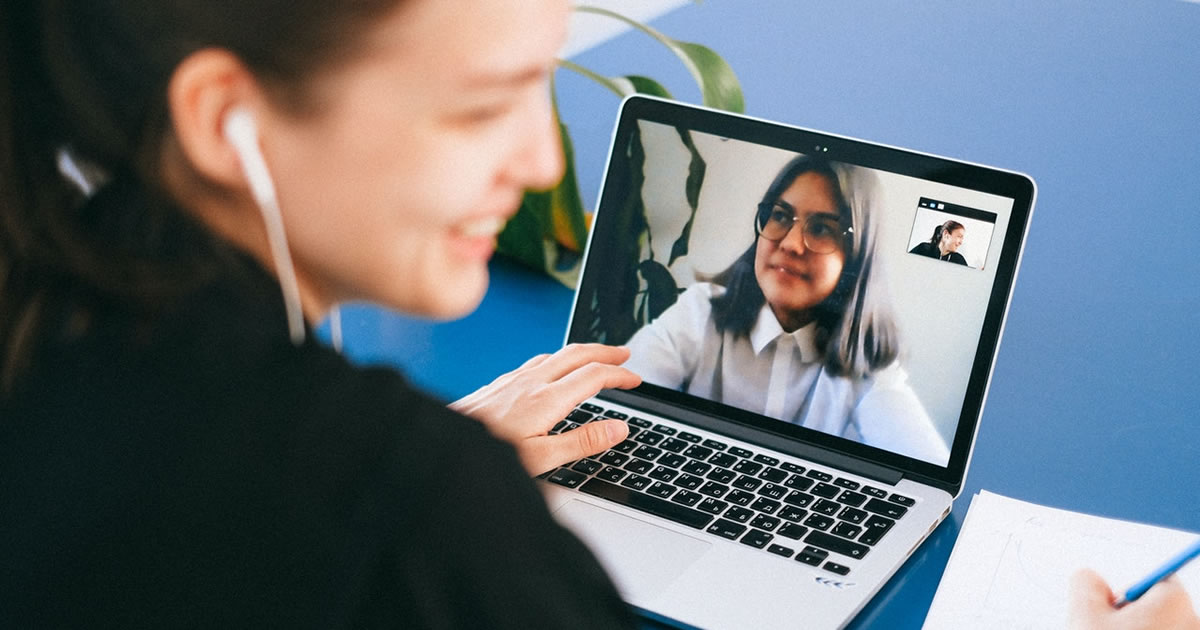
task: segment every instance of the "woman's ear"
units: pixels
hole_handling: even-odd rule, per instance
[[[225,119],[236,109],[255,109],[255,103],[262,103],[252,73],[232,54],[221,49],[209,48],[192,53],[176,67],[167,87],[167,105],[174,137],[184,158],[193,171],[203,179],[224,188],[246,188],[247,184],[235,148],[224,132]]]

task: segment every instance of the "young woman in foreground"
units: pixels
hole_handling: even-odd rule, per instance
[[[621,423],[591,423],[562,437],[543,434],[575,404],[603,387],[634,387],[639,378],[618,366],[628,357],[623,349],[581,345],[533,361],[455,406],[476,420],[453,413],[388,370],[356,368],[312,340],[307,328],[340,302],[366,299],[424,317],[456,317],[474,309],[484,293],[495,235],[527,189],[552,185],[563,170],[546,88],[569,8],[563,0],[481,0],[467,4],[423,0],[159,2],[1,0],[0,9],[0,596],[0,627],[147,627],[623,627],[634,621],[588,551],[552,521],[528,475],[603,449],[625,437]],[[1117,614],[1100,605],[1078,608],[1088,627],[1187,607],[1182,594],[1161,588]],[[1104,585],[1091,582],[1079,591],[1099,602]]]

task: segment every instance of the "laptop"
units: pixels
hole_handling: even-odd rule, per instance
[[[629,345],[629,367],[643,375],[644,383],[632,391],[605,390],[573,411],[552,430],[561,433],[602,417],[629,422],[630,438],[613,449],[542,474],[544,492],[555,517],[589,545],[633,607],[677,625],[707,628],[837,628],[846,625],[949,513],[966,475],[1035,198],[1035,183],[1023,174],[638,94],[621,105],[565,341]]]

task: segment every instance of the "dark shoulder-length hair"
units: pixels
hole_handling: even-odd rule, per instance
[[[948,220],[945,222],[935,227],[929,243],[935,247],[939,246],[944,234],[951,233],[956,230],[964,228],[964,225],[954,220]]]
[[[824,353],[825,367],[835,375],[860,378],[893,363],[899,355],[898,331],[887,294],[887,286],[882,267],[876,259],[877,221],[872,217],[877,201],[877,182],[874,174],[863,168],[803,155],[788,161],[762,196],[763,203],[775,202],[795,179],[806,173],[818,173],[832,184],[839,213],[844,224],[851,228],[845,236],[846,259],[840,279],[830,296],[814,308],[816,312],[818,349]],[[748,336],[765,301],[754,267],[758,237],[729,268],[716,276],[715,282],[725,286],[725,293],[711,299],[714,323],[719,331]]]

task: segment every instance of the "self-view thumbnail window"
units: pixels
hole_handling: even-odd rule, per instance
[[[997,217],[995,213],[966,207],[930,198],[920,197],[915,215],[908,246],[909,253],[948,263],[976,269],[984,269]]]

